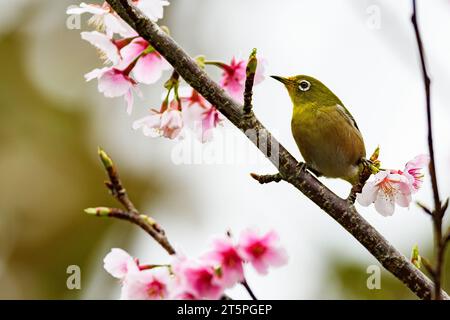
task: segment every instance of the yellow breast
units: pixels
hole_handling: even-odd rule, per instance
[[[345,115],[340,109],[338,105],[333,106],[321,107],[294,107],[293,117],[291,123],[292,133],[296,142],[305,161],[308,165],[319,172],[326,177],[337,178],[341,178],[353,183],[358,176],[359,168],[358,164],[360,159],[365,156],[365,146],[360,132]]]

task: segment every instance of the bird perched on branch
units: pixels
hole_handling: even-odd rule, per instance
[[[293,114],[291,124],[292,134],[305,161],[307,168],[317,175],[333,178],[340,178],[349,182],[353,185],[359,182],[359,175],[362,169],[366,154],[363,138],[353,117],[337,96],[320,81],[312,77],[304,75],[289,77],[271,76],[275,79],[283,83],[288,91],[293,104]]]

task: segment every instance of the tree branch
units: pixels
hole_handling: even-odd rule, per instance
[[[86,213],[104,217],[112,217],[131,222],[139,226],[145,231],[171,255],[176,253],[165,234],[165,232],[157,223],[153,218],[139,213],[139,212],[131,201],[121,181],[116,167],[110,157],[106,153],[106,152],[99,148],[98,153],[109,178],[105,183],[114,198],[115,198],[124,206],[125,210],[114,208],[107,208],[103,207],[97,208],[89,208],[85,210]]]
[[[244,104],[243,109],[244,115],[248,115],[252,109],[253,86],[254,84],[255,77],[258,61],[257,63],[256,53],[256,49],[253,49],[252,53],[251,53],[247,64],[246,71],[246,76],[244,96]]]
[[[85,210],[86,213],[94,215],[101,217],[111,217],[130,222],[138,226],[144,230],[148,234],[159,244],[166,250],[169,255],[172,255],[176,253],[174,249],[169,242],[164,232],[157,224],[153,219],[148,216],[139,214],[132,212],[116,208],[89,208]]]
[[[417,20],[416,0],[412,0],[413,13],[411,19],[414,29],[419,52],[423,79],[426,99],[427,126],[428,130],[428,144],[430,159],[429,168],[431,179],[434,202],[434,209],[432,212],[433,225],[435,242],[435,265],[433,275],[435,286],[434,298],[437,300],[442,300],[441,290],[442,274],[442,270],[444,262],[445,248],[445,239],[443,239],[442,230],[442,223],[445,211],[440,199],[436,170],[432,126],[431,99],[431,82],[426,65],[424,48]],[[422,207],[426,213],[425,207]]]
[[[129,24],[142,37],[151,43],[154,48],[169,62],[185,81],[202,95],[238,128],[244,132],[250,129],[256,134],[246,135],[278,169],[281,175],[289,182],[345,228],[350,233],[389,271],[404,283],[419,297],[425,299],[430,299],[434,288],[433,283],[400,253],[356,211],[355,207],[339,197],[331,191],[306,170],[298,170],[298,162],[271,134],[255,116],[252,111],[248,116],[244,117],[242,107],[226,94],[222,88],[210,78],[182,48],[169,36],[162,31],[157,25],[148,19],[137,9],[129,5],[128,0],[106,0],[123,20]],[[443,291],[443,297],[449,299],[448,295]],[[276,153],[272,152],[274,147],[278,149]],[[266,148],[270,144],[271,148]]]
[[[252,299],[253,300],[258,300],[257,298],[250,287],[247,281],[245,280],[240,283],[244,286],[244,287]]]
[[[265,184],[273,182],[279,183],[282,179],[282,175],[281,177],[280,173],[267,175],[259,175],[254,173],[250,173],[251,177],[256,180],[261,184]]]

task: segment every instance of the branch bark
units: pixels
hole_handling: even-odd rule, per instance
[[[247,134],[247,138],[252,141],[277,168],[282,177],[315,203],[349,232],[390,272],[403,282],[413,292],[421,299],[430,299],[434,288],[433,283],[398,251],[358,213],[352,204],[339,197],[331,191],[306,170],[297,170],[298,162],[271,134],[255,116],[252,111],[244,117],[242,106],[229,97],[219,85],[211,79],[177,43],[137,9],[129,4],[127,0],[106,0],[123,20],[129,24],[139,35],[145,39],[169,62],[185,81],[202,95],[238,128],[244,132],[251,130],[254,134]],[[446,293],[442,292],[443,298],[450,299]],[[272,151],[273,147],[277,148],[276,155]]]
[[[435,257],[435,266],[433,272],[435,287],[434,297],[437,301],[442,299],[441,289],[442,277],[442,272],[444,261],[446,243],[445,236],[443,236],[442,231],[443,218],[446,210],[446,205],[441,202],[439,193],[439,189],[437,179],[434,148],[432,124],[431,101],[431,81],[427,69],[425,58],[425,53],[423,44],[417,20],[417,12],[416,1],[412,0],[412,5],[413,11],[411,19],[414,29],[419,52],[421,66],[426,100],[427,127],[428,131],[428,144],[430,159],[429,168],[433,193],[434,205],[434,209],[431,213],[433,222]]]
[[[146,215],[140,214],[129,197],[119,177],[119,174],[117,169],[113,162],[106,152],[99,148],[98,153],[104,167],[108,175],[109,180],[105,182],[113,197],[122,204],[125,210],[114,208],[89,208],[84,211],[87,213],[102,217],[103,216],[116,218],[128,221],[137,225],[149,234],[160,246],[166,250],[169,255],[172,255],[176,253],[165,234],[165,232],[157,223],[154,219]]]

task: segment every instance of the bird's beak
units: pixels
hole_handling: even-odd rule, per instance
[[[284,85],[288,85],[291,81],[287,78],[282,77],[273,75],[270,76],[270,77],[284,84]]]

